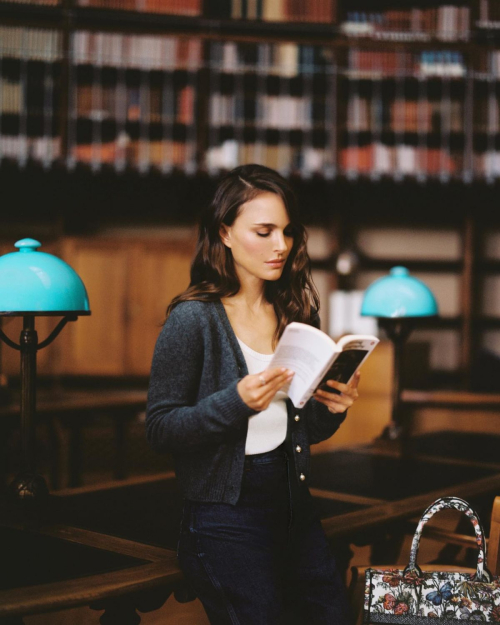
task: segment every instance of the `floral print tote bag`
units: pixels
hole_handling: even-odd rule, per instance
[[[426,509],[419,522],[412,541],[409,563],[405,570],[393,569],[387,570],[367,569],[365,581],[364,624],[381,623],[408,625],[430,625],[429,619],[440,620],[447,625],[461,625],[481,621],[492,623],[500,623],[500,578],[492,576],[486,567],[486,545],[483,529],[477,515],[465,500],[454,497],[445,497],[438,500]],[[475,574],[470,574],[455,572],[422,572],[416,562],[420,539],[424,525],[435,513],[446,508],[454,508],[464,513],[471,521],[474,527],[478,552],[477,569]]]

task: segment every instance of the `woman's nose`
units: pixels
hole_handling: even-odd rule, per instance
[[[288,248],[286,239],[283,234],[283,233],[276,232],[275,234],[274,243],[274,248],[276,252],[280,252],[282,253],[286,252]]]

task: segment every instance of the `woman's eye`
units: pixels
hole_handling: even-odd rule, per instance
[[[293,230],[289,229],[291,230],[286,229],[288,230],[284,230],[283,233],[285,237],[294,237]],[[257,232],[257,235],[261,237],[267,237],[272,233],[268,232]]]

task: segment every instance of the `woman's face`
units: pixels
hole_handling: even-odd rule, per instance
[[[236,218],[231,226],[223,226],[221,230],[221,239],[226,246],[231,249],[236,270],[240,280],[251,278],[274,281],[280,278],[287,258],[293,246],[293,236],[291,224],[283,201],[280,196],[271,192],[262,192],[258,196],[242,205]]]

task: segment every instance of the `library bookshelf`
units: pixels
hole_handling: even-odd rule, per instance
[[[500,172],[500,15],[495,0],[458,0],[452,4],[416,0],[403,9],[397,1],[288,0],[35,0],[0,3],[0,176],[5,192],[14,204],[17,198],[41,198],[52,207],[47,212],[70,224],[71,233],[86,232],[103,217],[162,220],[166,211],[184,220],[193,218],[193,209],[182,211],[182,197],[206,197],[219,173],[245,162],[261,162],[290,177],[315,220],[337,225],[336,252],[355,242],[357,223],[374,213],[388,221],[437,223],[443,220],[461,232],[461,258],[440,262],[431,258],[409,262],[411,270],[454,274],[460,278],[460,314],[435,322],[435,328],[451,327],[461,335],[460,371],[467,378],[481,331],[500,325],[477,308],[477,276],[498,271],[497,263],[480,257],[481,229],[490,223],[486,208],[493,205]],[[362,268],[381,271],[393,261],[358,254]],[[315,263],[318,268],[335,272],[335,255]],[[58,191],[40,193],[51,185]]]
[[[212,174],[250,160],[266,163],[288,175],[356,178],[360,176],[451,180],[494,180],[500,176],[500,116],[497,93],[500,74],[500,51],[497,47],[497,9],[493,0],[437,6],[424,0],[407,9],[394,8],[395,2],[366,3],[362,1],[341,5],[329,0],[302,3],[291,0],[235,0],[223,2],[192,0],[47,0],[43,2],[0,2],[1,122],[1,157],[24,165],[32,159],[48,169],[57,163],[70,169],[81,163],[95,171],[107,165],[121,172],[128,166],[143,172],[154,168],[165,174],[175,168],[188,175],[202,171]]]

